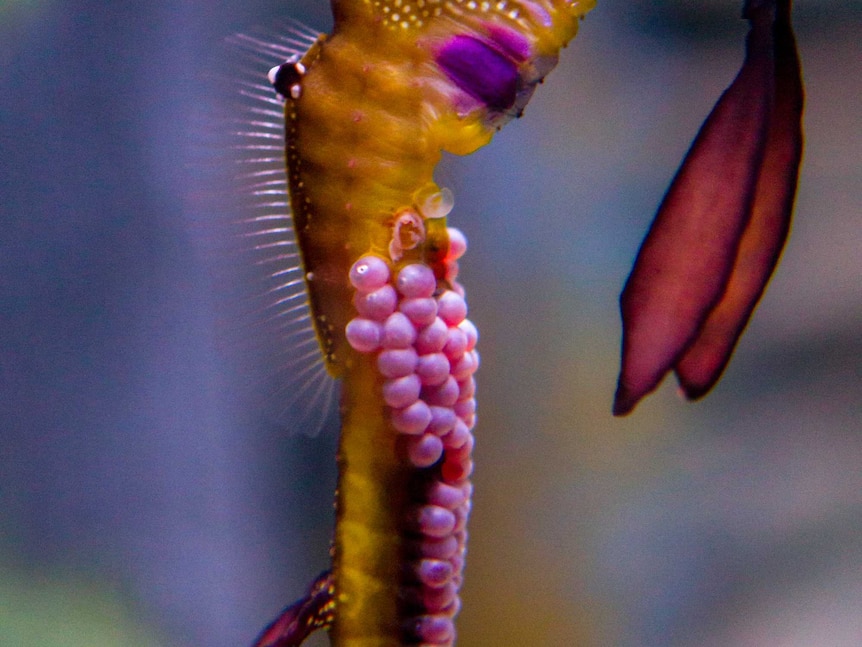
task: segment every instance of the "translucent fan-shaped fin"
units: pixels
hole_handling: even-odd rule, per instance
[[[222,343],[232,364],[236,366],[245,394],[265,416],[287,426],[290,430],[315,435],[335,408],[337,385],[326,372],[311,319],[303,266],[293,229],[285,170],[283,102],[267,81],[267,71],[295,56],[300,56],[318,39],[318,33],[296,21],[282,26],[278,35],[259,32],[235,35],[227,39],[221,63],[203,71],[212,92],[212,108],[196,128],[207,133],[202,165],[208,178],[201,225],[213,259],[215,291],[226,297]]]

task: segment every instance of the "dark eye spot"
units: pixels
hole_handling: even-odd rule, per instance
[[[516,100],[519,74],[517,64],[487,43],[469,36],[455,36],[437,53],[437,62],[451,80],[460,88],[492,109],[504,111],[512,107]]]
[[[293,59],[271,69],[268,75],[268,79],[276,91],[284,97],[290,96],[290,88],[300,81],[302,74],[301,70],[297,68],[297,62]]]

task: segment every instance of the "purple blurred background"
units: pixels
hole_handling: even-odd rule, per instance
[[[701,404],[678,401],[670,382],[623,421],[609,416],[620,339],[616,298],[662,192],[701,122],[738,67],[745,30],[736,1],[603,2],[518,122],[507,127],[490,147],[467,159],[447,159],[438,179],[457,196],[452,222],[466,231],[471,247],[461,266],[473,317],[482,332],[476,488],[460,644],[465,646],[862,645],[862,167],[862,2],[800,2],[796,23],[807,83],[806,149],[794,229],[784,260],[721,385]],[[238,396],[246,378],[222,350],[220,296],[191,196],[200,181],[195,155],[205,136],[188,116],[214,100],[200,70],[223,37],[291,15],[324,30],[330,24],[325,3],[246,2],[239,6],[157,0],[143,4],[4,0],[0,10],[0,646],[242,646],[326,564],[332,519],[335,431],[305,439],[266,422]]]

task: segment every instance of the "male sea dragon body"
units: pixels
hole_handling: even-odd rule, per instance
[[[270,72],[270,80],[284,100],[287,175],[294,228],[300,249],[315,330],[329,373],[343,381],[333,568],[314,583],[306,597],[286,609],[256,640],[256,647],[298,646],[314,628],[328,628],[333,646],[453,645],[470,510],[477,330],[468,319],[463,287],[457,281],[458,259],[466,249],[464,234],[446,225],[453,198],[432,179],[442,151],[465,155],[488,143],[497,129],[519,114],[575,33],[594,0],[332,0],[334,32]],[[664,200],[621,298],[624,327],[623,358],[614,412],[626,414],[673,369],[688,397],[699,397],[717,381],[777,261],[788,231],[801,152],[802,88],[790,21],[790,2],[747,1],[744,14],[751,24],[743,68],[705,123]]]

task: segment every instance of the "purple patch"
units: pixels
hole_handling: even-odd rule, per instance
[[[514,106],[517,97],[518,67],[516,63],[501,53],[490,44],[469,36],[455,36],[437,53],[437,62],[451,80],[460,88],[492,109],[504,111]]]

